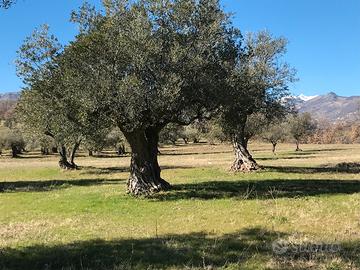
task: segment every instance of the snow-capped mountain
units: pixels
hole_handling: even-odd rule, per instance
[[[330,93],[323,95],[311,97],[312,98],[307,97],[299,102],[295,101],[295,104],[300,113],[309,112],[316,119],[324,119],[331,122],[336,122],[351,121],[355,120],[357,114],[360,109],[360,96],[352,96],[348,97],[338,96],[335,92],[330,92]]]
[[[298,98],[304,101],[308,101],[317,97],[319,96],[317,95],[311,96],[307,96],[303,94],[298,95],[296,98]]]

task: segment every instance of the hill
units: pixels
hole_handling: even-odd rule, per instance
[[[323,95],[311,97],[307,98],[306,96],[300,96],[292,98],[295,103],[298,110],[302,113],[307,112],[311,113],[314,118],[319,119],[323,119],[327,120],[331,122],[335,122],[354,121],[358,112],[360,108],[360,96],[352,96],[348,97],[340,96],[333,92]]]
[[[7,93],[0,93],[0,101],[16,101],[18,100],[20,96],[20,92],[9,92]]]
[[[8,112],[10,112],[14,107],[16,103],[20,96],[20,93],[18,92],[11,92],[7,93],[0,93],[0,120],[3,119],[4,119]]]

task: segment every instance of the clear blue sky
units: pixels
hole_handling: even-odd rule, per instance
[[[222,0],[223,5],[227,11],[234,13],[233,18],[234,24],[244,32],[262,30],[267,29],[275,35],[286,37],[290,42],[285,60],[298,70],[299,81],[291,87],[295,94],[303,93],[307,95],[323,94],[332,91],[340,95],[360,95],[360,0]],[[81,5],[82,0],[18,0],[18,3],[8,10],[0,10],[0,92],[14,91],[21,89],[21,82],[16,76],[14,62],[17,50],[26,36],[30,34],[35,27],[45,23],[49,24],[53,33],[64,43],[73,38],[76,32],[76,27],[69,22],[69,13]],[[100,0],[89,0],[89,2],[99,5]]]

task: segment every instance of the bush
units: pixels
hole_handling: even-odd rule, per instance
[[[2,149],[10,149],[12,154],[12,157],[16,157],[20,154],[21,154],[25,147],[25,142],[22,135],[18,130],[4,129],[0,131],[0,152],[2,152]]]

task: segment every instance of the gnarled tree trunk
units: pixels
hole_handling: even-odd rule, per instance
[[[231,170],[236,172],[240,171],[247,172],[259,169],[259,165],[257,163],[253,158],[247,149],[247,142],[242,136],[234,135],[232,140],[233,142],[233,146],[235,157],[234,161],[231,167]]]
[[[75,169],[75,166],[69,162],[68,163],[67,155],[67,151],[65,146],[63,145],[62,144],[59,150],[60,157],[59,164],[60,168],[64,169],[69,170]]]
[[[147,195],[164,190],[167,190],[172,186],[160,177],[161,170],[158,163],[158,145],[160,129],[154,128],[148,128],[144,130],[136,130],[130,133],[124,132],[124,134],[128,141],[132,149],[130,169],[130,174],[127,185],[128,193],[136,196]]]

